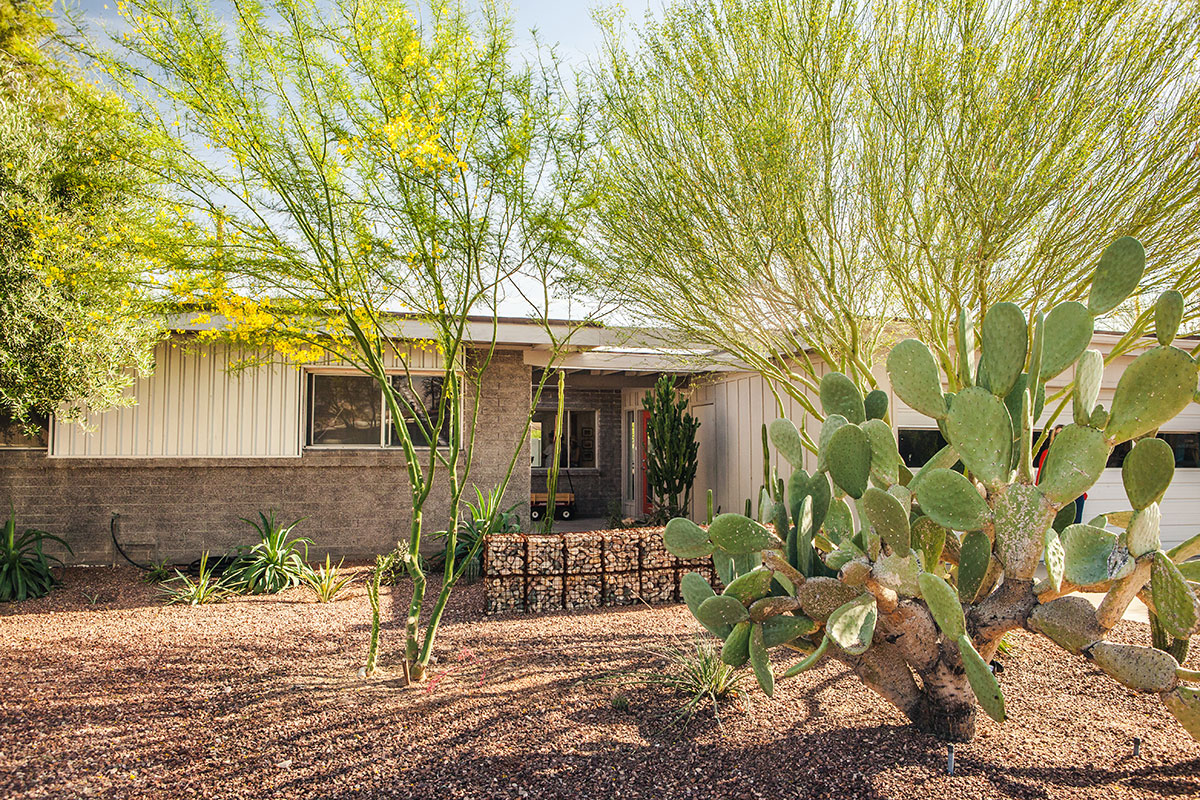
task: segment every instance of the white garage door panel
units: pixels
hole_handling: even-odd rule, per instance
[[[1168,549],[1183,542],[1200,531],[1200,469],[1181,469],[1176,472],[1174,480],[1161,504],[1162,514],[1161,538],[1163,549]],[[1084,522],[1101,513],[1130,509],[1129,503],[1124,490],[1119,469],[1107,469],[1094,487],[1089,491],[1084,510]]]

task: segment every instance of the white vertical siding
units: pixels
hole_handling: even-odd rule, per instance
[[[230,369],[244,354],[225,345],[166,342],[156,348],[154,374],[137,380],[128,391],[136,401],[132,406],[89,416],[87,431],[77,425],[55,424],[50,456],[64,458],[149,458],[288,457],[299,456],[301,371],[278,356],[270,357],[269,363],[241,369]]]

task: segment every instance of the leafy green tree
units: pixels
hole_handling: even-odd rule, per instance
[[[897,335],[890,321],[900,318],[932,347],[942,369],[951,375],[954,321],[962,309],[978,320],[998,301],[1014,301],[1026,309],[1080,296],[1099,243],[1130,233],[1145,242],[1153,266],[1142,292],[1174,288],[1193,298],[1200,273],[1200,161],[1194,155],[1200,132],[1200,34],[1196,3],[1160,4],[1128,0],[1028,3],[836,3],[825,0],[679,0],[641,30],[631,47],[618,19],[603,18],[608,33],[599,75],[606,129],[599,232],[611,259],[593,278],[624,292],[630,306],[672,326],[683,339],[708,343],[763,374],[814,416],[818,360],[871,387],[877,353]],[[1131,331],[1113,353],[1122,353],[1145,328],[1152,309],[1139,293],[1105,323]],[[1185,311],[1185,323],[1198,314],[1194,299]]]
[[[251,345],[269,345],[296,359],[330,356],[374,378],[383,393],[392,424],[391,435],[405,455],[412,523],[396,549],[414,589],[405,627],[404,670],[412,681],[423,680],[450,591],[476,553],[457,559],[459,501],[470,483],[478,432],[490,413],[481,401],[482,378],[495,356],[501,310],[515,307],[539,322],[554,359],[576,328],[552,324],[549,315],[565,265],[587,257],[577,244],[593,208],[583,180],[591,113],[585,105],[568,104],[554,60],[518,65],[509,24],[489,3],[477,14],[456,3],[422,5],[421,22],[401,0],[351,0],[236,4],[233,21],[220,20],[204,0],[137,0],[128,7],[129,34],[120,38],[120,54],[94,53],[163,148],[156,170],[177,200],[174,223],[156,242],[177,298],[210,309],[213,333]],[[425,609],[427,579],[420,558],[426,507],[437,485],[450,497],[441,585],[432,609]],[[430,356],[438,366],[436,395],[422,403],[413,363],[427,367]],[[523,440],[515,442],[500,493],[527,452]],[[205,246],[193,249],[174,240],[171,230],[200,236]]]
[[[675,517],[687,516],[690,512],[692,490],[697,471],[699,443],[695,436],[701,423],[687,411],[688,400],[676,391],[674,376],[662,375],[643,399],[643,406],[650,414],[647,427],[647,446],[646,463],[648,487],[654,504],[654,516],[664,522]]]
[[[4,1],[0,3],[0,367],[0,412],[32,427],[38,418],[55,411],[64,422],[79,418],[85,409],[100,410],[129,402],[121,393],[133,380],[132,370],[149,371],[158,329],[142,280],[147,264],[142,251],[142,232],[151,216],[141,192],[147,178],[135,162],[139,148],[113,97],[86,83],[60,49],[42,40],[54,29],[42,5]]]

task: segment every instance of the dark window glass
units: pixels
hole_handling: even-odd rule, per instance
[[[310,379],[310,396],[309,443],[315,445],[379,446],[381,442],[382,395],[373,378],[367,376],[311,374]]]
[[[1165,440],[1171,447],[1174,453],[1176,468],[1200,468],[1200,432],[1188,432],[1184,433],[1158,433],[1158,438]],[[1133,443],[1129,442],[1123,442],[1115,447],[1110,455],[1106,466],[1110,468],[1120,468]]]
[[[597,464],[597,412],[593,410],[565,410],[559,466],[566,468],[595,468]],[[534,413],[531,435],[531,466],[538,468],[548,468],[554,456],[554,436],[556,412],[552,410],[544,410]]]
[[[0,411],[0,447],[46,449],[48,445],[48,438],[49,420],[48,416],[34,412],[32,416],[32,424],[36,429],[32,435],[29,429],[15,420],[7,413]]]
[[[948,444],[938,429],[901,429],[898,434],[898,449],[904,464],[911,469],[921,467],[940,450]]]
[[[398,375],[392,377],[392,384],[402,399],[405,425],[413,444],[418,447],[428,447],[430,443],[430,434],[437,426],[445,380],[443,376],[412,376]],[[444,411],[444,419],[438,431],[437,439],[439,447],[448,445],[452,410],[448,406]],[[400,442],[393,427],[389,423],[387,439],[389,446],[401,446]]]

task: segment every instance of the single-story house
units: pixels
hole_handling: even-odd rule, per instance
[[[402,452],[391,443],[390,423],[373,379],[331,361],[295,365],[274,354],[249,367],[230,369],[247,355],[224,344],[197,339],[195,326],[177,325],[175,334],[158,346],[154,374],[138,379],[130,390],[135,404],[93,416],[88,429],[48,419],[40,436],[29,438],[16,426],[0,418],[0,502],[12,501],[21,527],[43,528],[68,539],[77,563],[117,563],[112,521],[119,514],[119,542],[135,560],[186,560],[248,541],[253,531],[241,520],[273,508],[287,521],[305,517],[297,532],[316,540],[315,553],[364,557],[389,550],[407,532],[410,502]],[[692,411],[700,421],[699,470],[693,496],[695,518],[702,516],[708,489],[720,510],[740,510],[759,493],[762,471],[761,424],[776,418],[780,409],[764,379],[716,353],[673,350],[622,330],[592,327],[575,332],[572,350],[558,365],[567,373],[559,491],[573,493],[579,517],[638,516],[648,510],[643,463],[645,418],[641,400],[660,373],[685,375]],[[499,482],[522,434],[536,379],[549,364],[550,344],[544,328],[518,320],[500,320],[496,355],[482,376],[477,453],[468,483],[486,489]],[[1178,470],[1163,504],[1163,540],[1167,545],[1191,536],[1200,507],[1200,405],[1193,403],[1162,432],[1176,450]],[[545,492],[557,403],[554,381],[549,381],[535,412],[528,460],[515,473],[505,496],[529,525],[529,497]],[[891,413],[903,457],[916,466],[941,445],[936,426],[893,396]],[[1121,449],[1087,500],[1085,516],[1127,507],[1119,471]],[[447,519],[448,500],[443,480],[425,509],[430,533]],[[432,381],[437,365],[415,348],[407,356],[418,381],[424,368]],[[1100,398],[1107,403],[1129,355],[1108,367]],[[472,323],[477,348],[492,339],[492,322]],[[800,405],[783,396],[783,412],[799,425],[805,422]],[[1105,352],[1120,337],[1097,332],[1093,345]],[[889,386],[881,364],[877,375],[882,389]],[[772,453],[783,477],[791,469]],[[1054,385],[1071,380],[1069,370]]]

